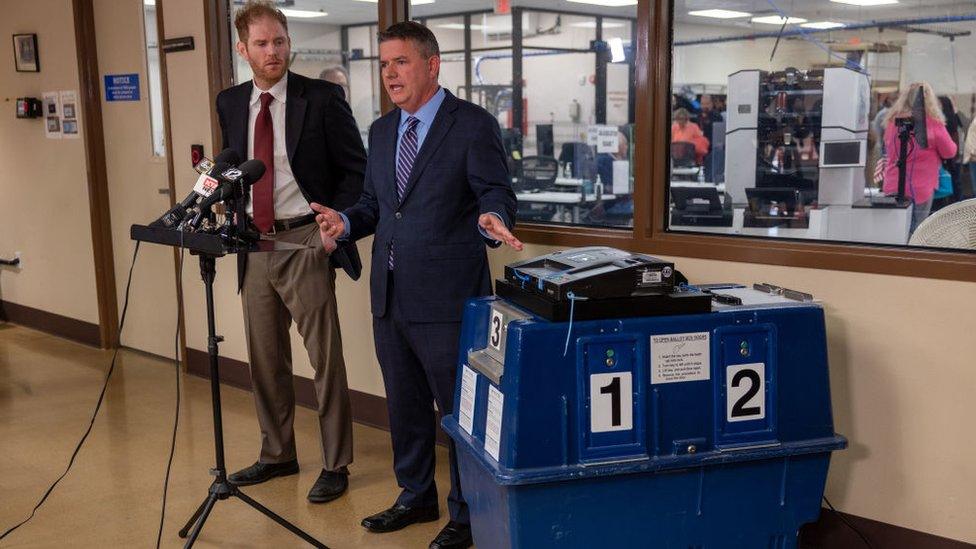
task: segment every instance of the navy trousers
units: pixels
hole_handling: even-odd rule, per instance
[[[402,306],[393,283],[394,273],[389,274],[386,316],[373,319],[375,346],[385,385],[390,423],[395,475],[402,491],[396,502],[409,507],[438,505],[438,497],[434,478],[435,464],[435,436],[439,426],[439,419],[433,406],[435,401],[441,414],[448,415],[453,409],[460,329],[460,322],[436,323],[418,323],[405,320]],[[451,487],[448,499],[450,519],[462,523],[469,523],[468,508],[462,497],[454,445],[451,440],[449,450]]]

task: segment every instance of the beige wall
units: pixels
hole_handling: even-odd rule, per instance
[[[27,96],[41,98],[43,91],[79,90],[79,81],[71,0],[4,0],[4,16],[0,18],[0,98],[0,195],[0,256],[12,257],[15,251],[23,252],[23,268],[18,270],[4,269],[0,275],[0,299],[92,323],[99,323],[96,295],[84,143],[83,139],[63,140],[46,139],[43,119],[16,119],[14,98]],[[15,73],[11,36],[16,33],[37,33],[40,71],[36,73]]]

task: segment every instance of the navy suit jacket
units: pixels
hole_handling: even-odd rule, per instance
[[[287,89],[285,141],[288,158],[296,181],[306,200],[341,210],[355,204],[361,193],[366,157],[358,129],[341,87],[335,84],[289,72]],[[219,92],[216,102],[222,135],[223,147],[235,150],[241,159],[247,159],[248,139],[249,104],[253,87],[251,80]],[[354,279],[359,279],[361,264],[357,248],[351,244],[343,244],[329,257],[333,266],[342,268]],[[243,282],[243,277],[247,254],[239,254],[239,284]]]
[[[493,211],[511,228],[514,224],[516,199],[511,187],[504,149],[497,121],[485,110],[447,93],[419,150],[402,199],[398,201],[395,182],[396,149],[401,112],[398,108],[376,120],[369,131],[369,151],[362,195],[356,205],[344,211],[350,222],[349,240],[353,241],[375,233],[370,281],[372,314],[380,318],[386,314],[390,249],[394,252],[395,268],[392,272],[396,297],[407,320],[414,322],[460,322],[465,301],[469,298],[491,294],[491,281],[485,245],[498,246],[497,242],[484,239],[478,228],[478,216]]]

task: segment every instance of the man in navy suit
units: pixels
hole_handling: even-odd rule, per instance
[[[437,493],[434,481],[435,401],[442,414],[452,413],[462,308],[467,299],[492,293],[485,245],[496,247],[503,242],[521,251],[523,245],[511,233],[517,202],[511,186],[498,122],[485,110],[457,98],[437,84],[440,62],[438,45],[431,31],[416,22],[403,22],[379,33],[380,66],[386,91],[398,108],[375,121],[369,132],[369,151],[363,193],[357,204],[341,212],[313,203],[324,248],[333,249],[336,240],[355,240],[374,234],[370,283],[375,345],[386,389],[394,456],[394,470],[402,492],[392,507],[362,520],[363,526],[373,532],[395,531],[413,523],[439,519]],[[451,490],[447,500],[451,519],[429,546],[434,549],[468,548],[472,543],[467,507],[461,493],[453,444],[450,448]]]

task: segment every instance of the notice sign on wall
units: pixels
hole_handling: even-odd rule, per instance
[[[708,332],[656,335],[651,335],[651,362],[652,384],[706,380],[710,379],[710,337]]]
[[[106,101],[140,101],[139,76],[136,72],[131,74],[104,75],[104,82]]]

